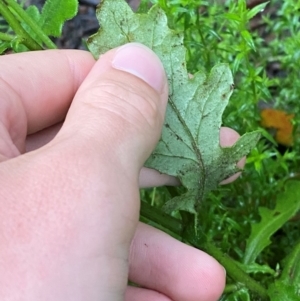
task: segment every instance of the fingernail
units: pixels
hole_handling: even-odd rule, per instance
[[[145,46],[141,44],[137,43],[130,43],[121,47],[117,50],[114,58],[112,62],[112,67],[116,69],[124,71],[132,74],[138,77],[147,83],[157,91],[161,92],[165,84],[166,77],[165,76],[165,72],[163,66],[161,62],[154,52]]]

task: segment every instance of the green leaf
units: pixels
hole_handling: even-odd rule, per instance
[[[149,0],[141,0],[138,8],[137,13],[147,13],[149,9],[150,5],[149,7]]]
[[[240,18],[242,17],[234,13],[224,13],[224,17],[227,19],[234,21],[241,22],[242,19]]]
[[[239,262],[236,262],[237,265],[244,271],[249,274],[251,273],[254,274],[260,273],[265,274],[275,275],[275,271],[273,269],[266,265],[262,265],[255,263],[247,264],[243,264]]]
[[[34,5],[30,5],[26,10],[27,15],[37,24],[39,24],[41,16],[39,11],[37,7]],[[26,22],[23,22],[21,23],[23,27],[38,43],[42,45],[42,41],[41,40],[36,33]]]
[[[270,286],[269,291],[269,295],[272,301],[299,301],[300,294],[295,291],[295,288],[285,285],[280,282],[276,282]]]
[[[47,0],[43,7],[39,23],[40,26],[46,35],[50,36],[59,37],[62,32],[62,28],[65,21],[73,18],[77,14],[78,8],[78,0]]]
[[[226,299],[226,301],[251,301],[250,297],[249,292],[246,288],[241,288],[241,289],[237,291],[230,294]]]
[[[285,186],[285,191],[278,195],[276,202],[276,206],[274,210],[269,209],[264,207],[260,207],[259,209],[261,220],[259,223],[253,225],[252,228],[251,234],[247,242],[243,263],[248,264],[253,263],[257,257],[262,251],[266,247],[271,243],[270,238],[273,234],[285,224],[289,219],[295,215],[300,208],[300,182],[296,181],[288,181]]]
[[[30,17],[31,18],[37,23],[39,23],[40,17],[41,17],[40,13],[38,9],[35,5],[31,5],[27,7],[26,12]]]
[[[298,294],[300,294],[300,242],[298,242],[291,252],[284,261],[282,274],[280,279],[286,284],[295,285],[298,287],[297,292],[298,290]]]
[[[263,3],[262,3],[258,5],[257,5],[247,12],[247,19],[249,20],[251,19],[256,15],[264,10],[266,6],[269,2],[270,1]]]
[[[182,210],[195,213],[199,210],[200,203],[211,190],[217,188],[220,182],[238,171],[236,163],[254,147],[260,136],[258,132],[248,133],[243,136],[230,148],[220,148],[219,133],[222,122],[222,115],[234,88],[232,75],[229,68],[225,63],[214,67],[209,75],[199,72],[191,80],[187,72],[185,57],[186,51],[183,45],[183,35],[176,33],[168,28],[166,16],[162,9],[154,5],[147,14],[134,14],[125,1],[121,0],[112,1],[106,0],[101,2],[97,12],[97,16],[100,22],[100,28],[98,33],[89,38],[88,42],[89,48],[95,57],[113,48],[129,42],[140,42],[151,48],[160,58],[165,68],[169,82],[169,102],[162,136],[155,150],[146,163],[146,166],[179,178],[182,184],[188,189],[184,195],[175,198],[165,204],[165,211]]]
[[[250,31],[244,30],[242,32],[241,30],[241,35],[245,41],[252,50],[256,51],[255,44],[250,33],[248,32]]]
[[[282,274],[279,280],[275,281],[274,283],[270,285],[268,290],[270,299],[273,301],[296,301],[300,300],[300,279],[299,275],[300,269],[299,270],[300,260],[300,247],[299,243],[295,249],[293,249],[297,251],[292,253],[294,254],[290,258],[288,263],[284,269]]]
[[[10,48],[10,42],[4,41],[0,41],[0,55],[4,53],[4,52]]]

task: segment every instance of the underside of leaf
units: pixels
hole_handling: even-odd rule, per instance
[[[247,155],[256,144],[259,138],[259,133],[255,132],[245,134],[231,148],[221,148],[219,134],[222,121],[222,115],[234,88],[232,75],[228,65],[222,64],[215,66],[208,76],[201,72],[196,73],[191,80],[187,73],[185,56],[186,51],[183,45],[183,35],[169,29],[164,11],[158,6],[153,6],[147,14],[135,14],[124,0],[113,1],[103,0],[99,6],[97,14],[100,24],[100,30],[88,40],[88,47],[97,59],[100,55],[111,49],[130,42],[139,42],[151,48],[160,58],[165,68],[169,84],[169,102],[161,138],[155,150],[146,163],[146,166],[179,178],[183,186],[187,187],[187,191],[184,195],[174,198],[165,204],[165,211],[183,210],[193,213],[198,211],[201,202],[209,192],[217,187],[220,182],[238,171],[236,164],[243,156]]]

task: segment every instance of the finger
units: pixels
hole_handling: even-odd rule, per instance
[[[57,134],[61,128],[63,123],[61,122],[56,124],[55,124],[42,130],[27,136],[26,141],[26,152],[29,152],[38,149],[52,141]]]
[[[180,181],[176,178],[159,172],[153,169],[146,168],[142,168],[140,173],[139,180],[139,184],[140,188],[145,188],[163,186],[176,186],[180,185]],[[42,131],[29,136],[26,141],[26,150],[29,151],[39,148],[51,141],[55,136],[63,124],[58,124]],[[240,136],[237,132],[231,129],[223,126],[220,130],[220,143],[222,147],[232,146],[236,142]],[[240,173],[238,173],[221,182],[221,184],[227,184],[232,182],[239,177]],[[236,165],[240,168],[244,168],[246,158],[244,156]]]
[[[239,138],[240,136],[237,132],[230,128],[226,127],[222,127],[220,130],[220,145],[223,147],[229,147],[233,145]],[[228,184],[236,180],[241,174],[241,172],[239,172],[224,180],[219,184],[223,185]],[[237,163],[237,167],[242,169],[244,166],[246,162],[246,157],[244,157],[238,162]]]
[[[163,174],[156,170],[144,167],[141,170],[139,178],[139,184],[140,188],[158,187],[161,186],[178,186],[180,185],[180,181],[176,178],[172,176],[166,175],[168,174]]]
[[[1,205],[0,218],[3,225],[9,225],[0,229],[0,244],[6,247],[0,250],[0,267],[8,267],[12,257],[18,263],[13,270],[4,269],[7,273],[0,274],[0,283],[14,290],[13,275],[21,279],[27,279],[26,285],[21,281],[20,288],[24,291],[29,287],[65,300],[71,298],[70,290],[81,293],[88,287],[88,296],[101,296],[100,300],[119,300],[126,287],[128,254],[131,240],[138,222],[139,204],[138,177],[142,165],[154,148],[161,132],[168,95],[167,82],[161,62],[151,50],[141,45],[133,44],[106,53],[98,60],[76,94],[63,126],[55,138],[43,147],[19,157],[2,163],[0,167],[0,201]],[[99,278],[101,282],[102,291],[98,288]],[[34,286],[35,282],[39,283],[38,287]]]
[[[149,156],[158,140],[164,118],[168,92],[162,65],[154,54],[140,44],[133,43],[109,52],[100,58],[99,62],[92,70],[78,91],[75,97],[64,124],[56,138],[74,137],[74,133],[81,138],[85,140],[93,139],[101,150],[103,147],[103,138],[108,146],[114,145],[116,149],[109,155],[118,154],[119,159],[130,155],[130,160],[125,159],[127,164],[132,161],[142,163]],[[152,65],[145,61],[150,53],[152,60],[156,59],[157,63]],[[133,50],[140,56],[135,59],[131,56]],[[115,141],[119,141],[117,147]],[[98,139],[101,134],[102,139]]]
[[[141,170],[140,179],[140,187],[145,188],[149,187],[166,186],[177,186],[181,184],[178,179],[165,174],[161,174],[161,173],[157,171],[152,169],[145,168]],[[220,143],[221,147],[230,147],[238,140],[240,136],[237,132],[230,128],[225,127],[221,127],[220,132]],[[221,184],[226,184],[230,183],[234,181],[239,177],[241,173],[240,172],[235,174],[227,179],[221,182]],[[246,156],[237,163],[237,167],[242,168],[244,167],[246,160]]]
[[[225,275],[224,268],[214,259],[205,253],[178,241],[166,234],[145,224],[140,223],[135,234],[131,247],[129,279],[145,288],[156,291],[167,296],[172,300],[177,301],[185,300],[186,301],[216,301],[222,293],[225,285]]]
[[[137,287],[131,287],[129,286],[126,290],[125,297],[125,301],[172,301],[171,299],[166,296],[155,291]]]
[[[8,55],[0,57],[0,91],[1,96],[0,109],[0,117],[2,128],[0,127],[1,138],[0,143],[0,151],[3,156],[12,157],[25,150],[25,139],[27,134],[33,133],[50,126],[64,119],[71,102],[79,86],[95,62],[90,53],[84,51],[66,50],[50,50],[48,51],[41,51],[29,52],[18,54]],[[17,149],[12,150],[13,146]]]

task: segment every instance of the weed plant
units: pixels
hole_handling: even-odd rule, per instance
[[[300,1],[286,1],[272,0],[249,9],[245,1],[212,1],[158,0],[151,2],[158,3],[167,13],[170,27],[179,32],[184,32],[185,45],[187,49],[187,64],[189,72],[193,73],[203,69],[208,72],[216,63],[228,63],[233,71],[235,82],[235,91],[224,114],[223,125],[233,128],[241,134],[261,128],[263,137],[248,157],[245,170],[237,181],[225,186],[220,186],[219,190],[211,194],[208,200],[203,203],[201,223],[205,232],[222,250],[238,261],[242,260],[247,239],[250,234],[252,225],[260,221],[259,207],[275,208],[277,196],[283,189],[287,180],[300,178],[299,168],[300,156],[298,127],[299,117],[300,82],[299,78],[300,62]],[[253,277],[266,285],[275,278],[283,260],[300,239],[300,216],[296,216],[284,225],[273,237],[273,243],[262,252],[257,260],[259,264],[270,267],[272,271],[250,273]],[[269,132],[262,128],[260,122],[260,112],[262,105],[295,114],[294,119],[293,146],[286,148],[280,147]],[[170,197],[165,188],[161,189],[142,191],[143,200],[159,205]],[[230,279],[223,300],[248,300],[239,295],[229,294],[237,288],[230,287]],[[276,70],[272,70],[273,65],[278,66]],[[253,295],[251,300],[256,300]]]

